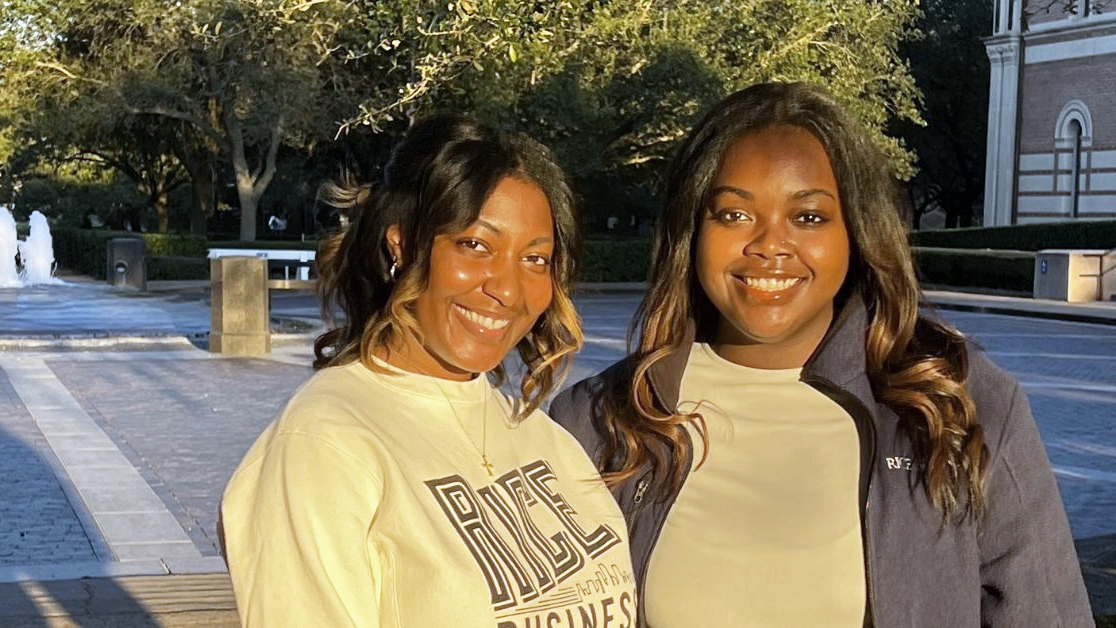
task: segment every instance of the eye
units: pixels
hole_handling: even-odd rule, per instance
[[[489,247],[483,242],[477,239],[471,238],[463,238],[458,240],[456,245],[464,249],[479,252],[490,252]]]
[[[795,221],[810,226],[819,226],[830,222],[830,218],[825,214],[821,212],[811,210],[807,210],[796,214]]]
[[[528,264],[542,268],[546,268],[550,266],[551,262],[549,256],[542,254],[530,254],[524,257],[524,259]]]
[[[713,219],[723,224],[735,224],[749,220],[749,215],[741,209],[725,208],[723,209],[712,209],[711,212]]]

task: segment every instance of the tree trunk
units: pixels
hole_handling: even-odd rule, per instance
[[[189,217],[190,233],[198,235],[205,235],[207,231],[207,218],[212,215],[215,209],[213,205],[213,181],[206,167],[206,173],[203,178],[192,177],[192,201],[189,211]]]
[[[180,161],[184,164],[190,177],[192,197],[188,215],[191,234],[204,235],[207,231],[207,219],[215,213],[213,171],[210,161],[201,155],[195,155],[182,151],[178,156]]]
[[[169,195],[167,189],[161,186],[158,190],[153,199],[153,204],[158,220],[158,227],[159,233],[164,234],[168,233],[169,229]]]
[[[280,141],[282,118],[276,120],[263,162],[254,172],[248,166],[242,126],[233,114],[229,112],[224,120],[228,134],[231,156],[241,211],[240,222],[240,240],[253,242],[256,238],[257,222],[257,211],[260,199],[270,183],[276,171],[276,157]]]
[[[241,213],[240,218],[240,241],[254,241],[256,237],[256,219],[259,196],[254,193],[254,188],[248,175],[243,175],[238,170],[237,175],[237,188]]]

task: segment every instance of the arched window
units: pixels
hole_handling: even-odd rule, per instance
[[[1076,218],[1079,212],[1081,184],[1081,160],[1082,138],[1082,128],[1080,122],[1076,119],[1070,120],[1070,132],[1073,138],[1073,142],[1071,162],[1071,217]]]
[[[1079,216],[1080,199],[1082,191],[1088,188],[1082,173],[1086,154],[1092,145],[1092,120],[1089,110],[1085,104],[1079,100],[1073,100],[1066,104],[1059,115],[1055,130],[1055,190],[1069,192],[1068,197],[1063,197],[1063,210],[1072,217]]]

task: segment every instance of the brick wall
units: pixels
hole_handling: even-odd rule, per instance
[[[1020,154],[1050,152],[1054,149],[1054,133],[1058,117],[1066,103],[1074,99],[1082,101],[1088,108],[1093,122],[1093,150],[1116,150],[1116,98],[1112,86],[1116,84],[1116,53],[1090,58],[1050,62],[1023,66],[1021,106]]]

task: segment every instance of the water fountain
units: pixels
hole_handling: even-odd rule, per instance
[[[17,252],[17,241],[15,220],[8,208],[3,208],[0,212],[0,288],[20,287],[22,284],[17,273],[15,259]]]
[[[18,246],[23,268],[21,275],[22,283],[26,286],[40,284],[59,284],[64,282],[53,277],[54,258],[52,240],[47,219],[42,213],[36,210],[31,213],[30,220],[30,231],[28,237],[22,242]]]

